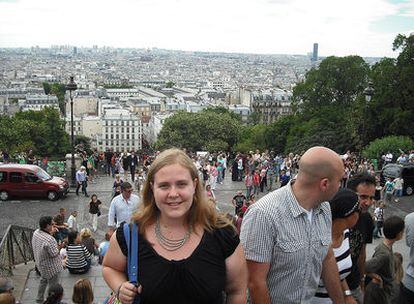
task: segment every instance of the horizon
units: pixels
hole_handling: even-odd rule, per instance
[[[398,33],[408,35],[414,31],[414,0],[356,0],[342,1],[316,0],[311,2],[304,0],[258,0],[253,3],[247,0],[212,0],[208,3],[194,0],[120,0],[116,2],[108,0],[71,1],[69,5],[63,1],[45,0],[0,0],[0,48],[29,48],[37,45],[42,48],[58,45],[90,46],[97,45],[112,45],[118,48],[136,48],[143,49],[154,48],[180,51],[272,55],[298,55],[312,52],[313,43],[319,43],[319,53],[320,57],[354,55],[377,58],[390,57],[395,58],[399,53],[392,51],[392,43]]]
[[[234,55],[273,56],[294,56],[307,57],[312,56],[312,52],[308,52],[307,54],[294,54],[272,53],[250,53],[236,52],[216,51],[194,50],[169,49],[163,48],[153,47],[149,48],[137,47],[121,47],[105,45],[101,46],[97,45],[98,49],[122,50],[135,51],[137,50],[150,52],[155,51],[163,51],[183,53],[189,54],[200,53],[217,54]],[[42,50],[52,50],[56,47],[60,47],[75,48],[88,50],[94,48],[94,46],[83,46],[67,44],[51,44],[53,45],[43,47],[36,45],[30,46],[26,46],[4,47],[0,46],[0,50],[30,50],[34,48],[38,48]],[[338,57],[355,56],[359,56],[363,58],[381,59],[388,56],[379,57],[373,56],[361,56],[356,54],[354,55],[348,55],[340,56],[334,55],[324,56],[318,55],[319,60],[329,57],[334,56]]]

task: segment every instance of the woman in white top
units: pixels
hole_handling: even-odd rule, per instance
[[[340,189],[338,192],[330,202],[332,217],[332,244],[335,257],[337,262],[341,284],[347,304],[356,303],[351,294],[349,288],[345,279],[351,271],[352,263],[350,252],[349,239],[349,229],[353,227],[357,222],[359,217],[359,207],[358,196],[354,191],[344,188],[346,189]],[[313,304],[332,303],[327,291],[324,286],[323,282],[321,279],[316,293],[310,302]]]

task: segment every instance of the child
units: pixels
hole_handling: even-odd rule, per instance
[[[385,304],[389,304],[390,302],[393,291],[393,283],[395,279],[394,259],[393,248],[394,243],[398,241],[402,238],[405,224],[403,219],[397,216],[393,216],[385,220],[383,230],[385,238],[376,248],[372,258],[365,263],[365,271],[368,277],[373,278],[366,287],[364,298],[364,303],[369,304],[373,303],[378,304],[384,303]]]
[[[373,237],[376,238],[382,237],[382,232],[381,230],[383,226],[384,216],[384,203],[381,201],[380,201],[375,209],[374,213],[375,221],[375,228],[373,233]]]
[[[73,288],[72,302],[75,304],[92,304],[94,300],[94,296],[91,284],[89,280],[87,279],[79,279],[75,284]]]

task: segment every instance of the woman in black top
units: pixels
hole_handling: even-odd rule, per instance
[[[90,219],[94,233],[97,229],[98,217],[101,213],[99,208],[99,204],[100,206],[102,204],[100,200],[98,199],[96,194],[94,194],[91,196],[91,200],[89,203],[89,209]]]
[[[143,191],[141,208],[131,219],[138,224],[140,236],[138,246],[138,279],[141,283],[138,288],[128,282],[125,274],[127,249],[121,225],[113,236],[103,264],[103,276],[110,288],[115,291],[122,303],[132,303],[133,298],[139,293],[141,304],[173,303],[216,304],[222,303],[223,292],[227,292],[227,303],[246,303],[247,271],[243,251],[234,228],[223,216],[217,214],[215,209],[208,204],[202,186],[198,179],[198,172],[190,158],[179,149],[170,149],[161,153],[150,167]]]

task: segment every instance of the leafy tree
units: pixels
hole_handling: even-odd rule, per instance
[[[237,120],[241,121],[241,115],[238,114],[222,106],[217,106],[219,107],[210,107],[203,109],[203,112],[209,113],[222,114],[229,115],[233,118]]]
[[[284,152],[287,140],[288,135],[290,130],[295,123],[298,123],[295,115],[290,115],[286,116],[282,116],[275,122],[267,126],[264,134],[266,146],[267,148],[272,150],[276,153],[279,154]]]
[[[51,87],[50,83],[46,82],[44,82],[42,83],[44,90],[45,94],[48,95],[49,95],[51,91]]]
[[[59,112],[53,108],[47,107],[41,111],[33,111],[19,112],[12,118],[15,130],[15,137],[14,138],[16,142],[13,149],[18,152],[18,146],[21,145],[27,146],[31,143],[31,148],[38,154],[42,156],[64,156],[70,149],[69,137],[65,131],[64,126],[64,122],[60,117]]]
[[[248,124],[251,125],[255,125],[260,123],[261,114],[259,112],[255,111],[253,111],[253,113],[252,111],[248,117]]]
[[[384,153],[390,152],[394,155],[399,155],[402,151],[407,152],[411,150],[414,145],[414,141],[410,138],[406,136],[387,136],[373,141],[367,146],[366,146],[362,152],[365,157],[379,159]]]
[[[166,88],[173,88],[175,85],[175,83],[171,81],[167,81],[169,82],[166,82]]]
[[[263,150],[269,148],[266,144],[266,136],[267,126],[262,124],[251,126],[244,126],[240,136],[240,140],[234,149],[237,151],[246,152],[251,151],[257,149]]]
[[[332,105],[348,108],[352,106],[356,97],[361,94],[367,83],[367,77],[369,70],[369,66],[361,57],[357,56],[338,57],[332,56],[322,61],[318,68],[310,70],[306,75],[306,80],[295,87],[293,93],[293,100],[297,103],[301,102],[300,109],[312,115],[319,113],[320,107]]]
[[[197,113],[179,112],[167,119],[159,135],[156,145],[157,149],[162,149],[172,147],[186,148],[191,151],[210,150],[228,150],[236,144],[241,126],[241,123],[226,113],[219,114],[211,111],[204,111]]]
[[[50,87],[50,89],[49,94],[57,96],[59,105],[60,112],[63,114],[65,113],[65,101],[66,85],[61,83],[53,83]],[[44,84],[45,92],[46,92],[45,82]]]

